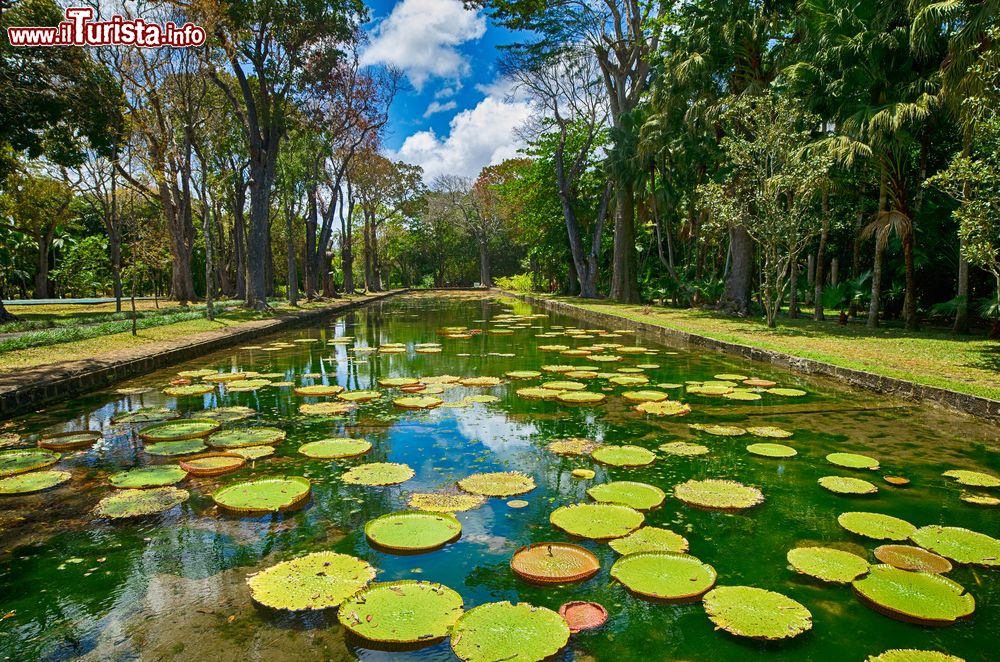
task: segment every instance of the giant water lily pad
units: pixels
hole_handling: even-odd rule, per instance
[[[512,557],[510,564],[513,571],[520,576],[532,582],[545,583],[563,583],[585,580],[599,571],[599,561],[593,553],[577,545],[559,542],[539,542],[519,548]]]
[[[462,479],[457,482],[459,488],[470,493],[483,496],[502,497],[520,495],[535,489],[536,485],[534,480],[531,476],[518,472],[492,472],[488,473],[477,473]]]
[[[209,419],[189,419],[155,424],[144,428],[138,435],[145,441],[153,442],[178,441],[203,437],[219,429],[221,425],[220,421]]]
[[[632,467],[645,466],[653,463],[656,459],[655,453],[643,447],[631,445],[623,445],[619,446],[607,445],[596,449],[590,454],[593,459],[604,464],[620,467]]]
[[[797,450],[786,445],[774,443],[756,443],[747,446],[746,450],[752,454],[757,456],[783,459],[793,457],[797,455]]]
[[[303,414],[309,415],[326,416],[340,416],[349,413],[355,409],[355,405],[347,402],[322,402],[318,403],[305,403],[299,406],[298,411]]]
[[[116,424],[130,424],[170,420],[175,419],[180,417],[180,412],[172,409],[151,407],[149,408],[143,408],[114,416],[111,420]]]
[[[207,440],[208,445],[218,448],[238,448],[261,445],[276,445],[285,439],[285,431],[271,427],[252,427],[250,428],[240,428],[222,431],[212,434]]]
[[[256,415],[256,410],[252,408],[244,406],[230,406],[228,407],[220,407],[206,410],[199,413],[199,418],[228,422],[246,419]]]
[[[226,452],[240,456],[247,460],[251,461],[271,456],[275,453],[275,449],[271,446],[251,446],[249,447],[237,448]]]
[[[709,450],[707,446],[681,441],[675,441],[662,444],[657,448],[662,451],[671,455],[686,457],[690,457],[708,454]]]
[[[42,449],[33,448],[31,449],[20,449],[0,451],[0,477],[10,476],[44,468],[53,465],[60,459],[61,454]]]
[[[711,566],[692,556],[668,552],[642,552],[624,556],[618,559],[611,569],[611,576],[635,593],[648,597],[667,600],[688,600],[699,597],[714,586],[717,576],[715,569]]]
[[[388,378],[379,379],[379,385],[384,387],[391,388],[416,385],[420,383],[420,379],[409,377],[392,377]]]
[[[365,527],[365,535],[373,544],[386,549],[404,551],[421,551],[435,549],[458,538],[462,529],[461,523],[450,514],[420,511],[401,511],[386,514],[369,521]]]
[[[585,391],[565,391],[559,393],[555,399],[565,404],[576,404],[580,405],[597,404],[604,402],[607,398],[604,394]]]
[[[494,387],[500,384],[501,380],[495,377],[482,376],[480,377],[473,377],[460,379],[459,383],[464,386],[469,387],[486,387],[484,388]]]
[[[852,583],[855,593],[865,604],[890,617],[925,625],[946,625],[972,614],[975,609],[975,600],[961,585],[938,574],[906,571],[887,565],[877,565],[871,567],[868,573]]]
[[[662,504],[666,495],[660,488],[645,483],[629,481],[616,481],[597,485],[587,489],[587,494],[596,501],[602,502],[623,504],[639,510],[650,510]]]
[[[202,452],[208,448],[202,439],[192,439],[180,441],[164,442],[144,445],[144,450],[147,454],[158,456],[172,456],[185,455]]]
[[[941,474],[946,477],[952,478],[961,485],[972,487],[989,488],[995,488],[1000,487],[1000,478],[983,472],[964,470],[950,470]]]
[[[837,520],[840,525],[852,533],[877,540],[905,540],[918,530],[915,526],[904,520],[884,514],[867,512],[845,512],[838,516]]]
[[[360,390],[358,391],[352,391],[342,392],[337,395],[338,399],[348,402],[365,402],[381,398],[382,396],[381,392],[370,390]]]
[[[486,503],[486,497],[470,494],[428,493],[414,493],[409,496],[408,505],[412,508],[419,510],[435,512],[461,512],[470,510],[480,507]]]
[[[764,495],[758,488],[730,480],[714,479],[690,480],[684,483],[676,485],[674,489],[674,496],[688,505],[711,510],[733,511],[747,509],[758,505],[764,501]]]
[[[373,486],[382,486],[402,483],[412,478],[415,474],[414,470],[406,464],[381,462],[358,465],[352,468],[341,476],[341,480],[346,483]]]
[[[293,389],[293,392],[297,395],[309,397],[322,397],[333,396],[344,391],[344,387],[337,385],[328,385],[319,384],[315,385],[300,386]]]
[[[218,476],[235,471],[244,466],[246,458],[235,453],[227,453],[217,452],[204,454],[179,461],[180,468],[192,475],[202,477]]]
[[[550,382],[545,382],[540,386],[543,388],[560,391],[578,391],[586,389],[586,385],[582,383],[573,381],[548,381]]]
[[[973,505],[987,507],[995,507],[1000,506],[1000,498],[986,495],[968,493],[964,493],[959,496],[961,501]]]
[[[877,547],[873,552],[875,557],[881,562],[903,570],[918,571],[941,574],[951,571],[953,566],[946,558],[922,548],[908,545],[898,545],[890,544]]]
[[[649,383],[649,379],[647,377],[639,375],[624,375],[620,375],[609,378],[610,383],[620,386],[637,386]]]
[[[800,547],[790,550],[787,554],[787,559],[789,563],[796,572],[816,578],[826,582],[837,583],[849,583],[869,570],[869,563],[863,558],[855,554],[837,549],[825,547]]]
[[[57,451],[71,450],[89,447],[104,437],[100,431],[84,430],[81,431],[72,431],[46,435],[38,440],[38,446],[45,449]]]
[[[734,437],[746,434],[746,429],[741,427],[715,424],[699,424],[690,424],[689,428],[715,436]]]
[[[820,486],[827,490],[836,494],[849,495],[869,495],[878,493],[878,487],[869,481],[850,477],[836,476],[824,476],[817,481]]]
[[[644,524],[644,514],[630,507],[618,504],[604,503],[585,503],[563,506],[550,513],[550,523],[566,532],[579,537],[601,540],[624,537]]]
[[[965,528],[930,525],[921,528],[911,533],[909,537],[916,544],[960,564],[993,567],[1000,567],[1000,540]]]
[[[219,507],[231,512],[245,514],[257,514],[278,512],[292,509],[302,504],[308,499],[312,486],[308,479],[297,476],[276,478],[266,478],[233,484],[222,488],[213,493],[212,498]]]
[[[557,454],[574,456],[579,455],[588,455],[602,444],[598,442],[583,438],[574,437],[554,441],[549,443],[545,448],[549,451]]]
[[[570,634],[569,626],[559,614],[551,610],[522,603],[497,602],[484,604],[469,610],[456,622],[452,631],[451,644],[452,650],[459,658],[468,662],[538,662],[556,654],[567,644]]]
[[[398,407],[405,409],[431,409],[440,406],[444,401],[440,398],[427,395],[419,396],[405,396],[394,399],[393,404]]]
[[[298,448],[298,452],[308,457],[316,459],[339,459],[357,456],[364,454],[371,450],[372,444],[365,439],[342,438],[330,438],[304,444]]]
[[[807,395],[806,391],[799,389],[780,387],[766,389],[768,394],[784,397],[801,397]]]
[[[831,453],[826,456],[827,461],[834,465],[846,468],[859,469],[877,470],[880,465],[878,460],[869,456],[859,454],[847,453]]]
[[[121,489],[141,489],[167,486],[175,484],[186,478],[187,472],[178,466],[166,465],[158,465],[127,470],[110,475],[108,480],[112,486]]]
[[[517,370],[505,372],[505,376],[511,379],[532,379],[540,377],[542,373],[538,371],[530,370]]]
[[[171,386],[163,389],[164,394],[174,397],[180,397],[201,396],[213,392],[216,388],[211,384],[190,384],[186,385]]]
[[[539,387],[534,387],[532,388],[517,389],[516,394],[520,397],[525,399],[546,400],[554,400],[563,392]]]
[[[670,530],[649,526],[645,526],[626,536],[609,541],[609,546],[620,554],[625,555],[647,552],[661,552],[684,553],[688,551],[689,543],[684,537]]]
[[[95,508],[95,514],[100,517],[115,519],[138,517],[155,514],[167,511],[184,502],[189,498],[189,493],[185,490],[172,487],[161,487],[150,489],[127,489],[118,491],[102,499]]]
[[[338,610],[338,619],[343,626],[358,636],[371,641],[396,644],[430,642],[445,637],[463,611],[463,600],[457,592],[441,584],[409,580],[373,584],[357,593],[345,601]]]
[[[746,428],[747,432],[754,436],[768,438],[786,438],[790,437],[794,434],[791,432],[775,426],[753,426]]]
[[[796,637],[812,628],[812,616],[808,609],[796,601],[782,594],[754,587],[742,586],[721,586],[705,594],[703,602],[706,613],[716,627],[738,636],[761,640],[778,640]]]
[[[912,649],[891,649],[880,654],[868,657],[866,662],[966,662],[961,658],[936,651]]]
[[[210,375],[216,374],[217,370],[206,368],[204,369],[183,370],[176,373],[181,377],[193,379],[200,378]]]
[[[0,479],[0,495],[28,494],[43,491],[58,486],[70,480],[71,476],[70,472],[64,471],[46,470],[19,474]]]
[[[270,608],[291,611],[318,610],[337,607],[346,599],[366,586],[376,576],[376,570],[368,563],[352,556],[326,551],[320,551],[277,564],[247,577],[251,596],[255,602]]]

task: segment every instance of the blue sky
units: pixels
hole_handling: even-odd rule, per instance
[[[499,78],[497,72],[498,46],[516,40],[516,34],[490,23],[483,13],[464,10],[460,0],[368,0],[373,21],[367,27],[371,38],[363,54],[364,63],[391,65],[403,70],[407,84],[399,94],[392,109],[385,147],[391,157],[424,166],[427,181],[441,174],[476,175],[482,167],[515,155],[521,144],[514,131],[532,111],[525,99],[513,98],[509,84]]]

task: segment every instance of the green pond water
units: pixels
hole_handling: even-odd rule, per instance
[[[890,514],[914,523],[961,526],[997,537],[1000,510],[969,505],[958,499],[964,489],[940,474],[950,468],[998,471],[996,427],[966,417],[894,401],[717,354],[661,345],[629,335],[613,339],[535,338],[536,334],[595,325],[553,314],[522,322],[512,335],[480,334],[466,340],[441,339],[439,327],[493,328],[496,315],[542,313],[522,303],[469,295],[409,295],[360,309],[317,325],[254,341],[255,346],[307,337],[321,340],[272,352],[234,347],[114,387],[156,387],[141,395],[119,396],[112,387],[14,420],[12,428],[32,446],[38,434],[84,429],[102,429],[105,439],[89,449],[65,452],[55,468],[72,472],[71,482],[35,495],[0,497],[0,660],[94,660],[455,660],[447,640],[413,651],[384,651],[344,633],[333,610],[295,616],[254,606],[244,581],[248,574],[305,553],[327,549],[358,556],[379,569],[377,580],[418,579],[443,583],[462,594],[466,608],[496,600],[524,601],[554,609],[571,600],[592,600],[605,605],[611,617],[601,629],[575,634],[558,660],[859,660],[892,648],[936,649],[972,660],[997,659],[996,633],[1000,631],[999,570],[958,566],[947,575],[974,594],[977,610],[971,618],[943,628],[929,628],[889,619],[858,602],[849,586],[824,584],[791,571],[785,557],[793,547],[822,543],[872,558],[877,542],[847,532],[836,523],[837,514],[855,509]],[[808,607],[815,621],[811,632],[778,644],[745,640],[715,629],[700,604],[655,604],[629,593],[608,574],[618,555],[604,543],[577,540],[600,558],[601,572],[581,583],[543,587],[526,584],[509,569],[514,550],[531,542],[572,540],[548,521],[557,506],[587,501],[586,488],[612,480],[639,480],[665,489],[668,500],[646,516],[646,524],[672,529],[690,540],[690,553],[715,567],[719,585],[750,585],[784,593]],[[554,363],[592,365],[585,359],[538,351],[538,344],[588,345],[601,342],[646,345],[657,354],[630,356],[601,370],[651,363],[650,384],[712,379],[719,373],[742,373],[808,391],[807,396],[744,402],[668,391],[693,407],[690,416],[655,418],[636,413],[604,379],[585,380],[589,390],[609,395],[602,406],[577,406],[521,399],[514,390],[559,377],[504,382],[495,388],[453,388],[441,395],[447,402],[486,392],[500,397],[497,403],[409,412],[393,407],[396,389],[338,419],[301,415],[299,404],[329,399],[297,397],[288,386],[234,394],[219,386],[209,395],[174,398],[160,393],[177,371],[204,368],[280,373],[296,384],[338,384],[350,389],[378,388],[377,379],[393,376],[497,376]],[[114,425],[111,417],[140,407],[167,406],[195,418],[202,409],[228,405],[252,406],[258,416],[224,428],[264,422],[287,431],[275,455],[218,478],[188,478],[178,485],[191,493],[189,501],[161,515],[120,522],[97,519],[92,508],[112,491],[106,477],[122,469],[177,461],[144,454],[139,425]],[[444,490],[472,472],[525,471],[538,483],[519,510],[494,497],[481,508],[456,514],[463,527],[461,538],[439,550],[417,555],[396,555],[372,548],[362,532],[367,520],[405,507],[409,493]],[[312,479],[312,499],[301,509],[279,515],[241,518],[219,512],[210,498],[213,490],[248,478],[300,475]],[[660,453],[652,466],[630,469],[601,466],[587,457],[563,457],[543,450],[548,441],[575,436],[654,449],[664,441],[687,440],[708,445],[709,455],[687,458]],[[674,485],[692,478],[728,478],[761,488],[765,503],[738,514],[690,508],[670,495]],[[338,478],[353,465],[379,461],[407,463],[417,475],[399,486],[373,487],[345,484]],[[365,457],[336,461],[309,460],[295,451],[302,443],[338,436],[362,437],[374,446]],[[787,440],[711,436],[688,428],[691,423],[780,426],[795,433]],[[867,478],[881,488],[873,497],[843,497],[825,491],[815,481],[826,474]],[[823,459],[834,451],[866,453],[882,461],[878,472],[838,469]],[[322,340],[354,335],[357,347],[406,342],[406,354],[357,355]],[[759,441],[777,441],[797,448],[799,456],[786,460],[754,457],[744,447]],[[415,354],[414,343],[441,342],[441,354]],[[885,484],[882,475],[906,476],[913,482],[905,490]],[[593,468],[593,481],[570,477],[574,468]]]

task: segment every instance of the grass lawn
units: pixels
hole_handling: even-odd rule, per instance
[[[850,368],[994,399],[1000,399],[1000,343],[981,336],[954,336],[947,332],[932,330],[913,332],[889,327],[870,330],[856,323],[841,327],[836,321],[816,322],[811,319],[779,319],[777,329],[768,329],[763,320],[737,319],[702,310],[680,309],[585,301],[572,297],[554,297],[564,302],[584,308],[721,340],[785,353]]]

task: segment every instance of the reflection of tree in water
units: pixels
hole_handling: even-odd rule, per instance
[[[523,583],[510,571],[509,561],[500,561],[493,563],[479,565],[465,576],[465,585],[470,588],[484,589],[490,592],[491,599],[498,600],[515,599]]]

